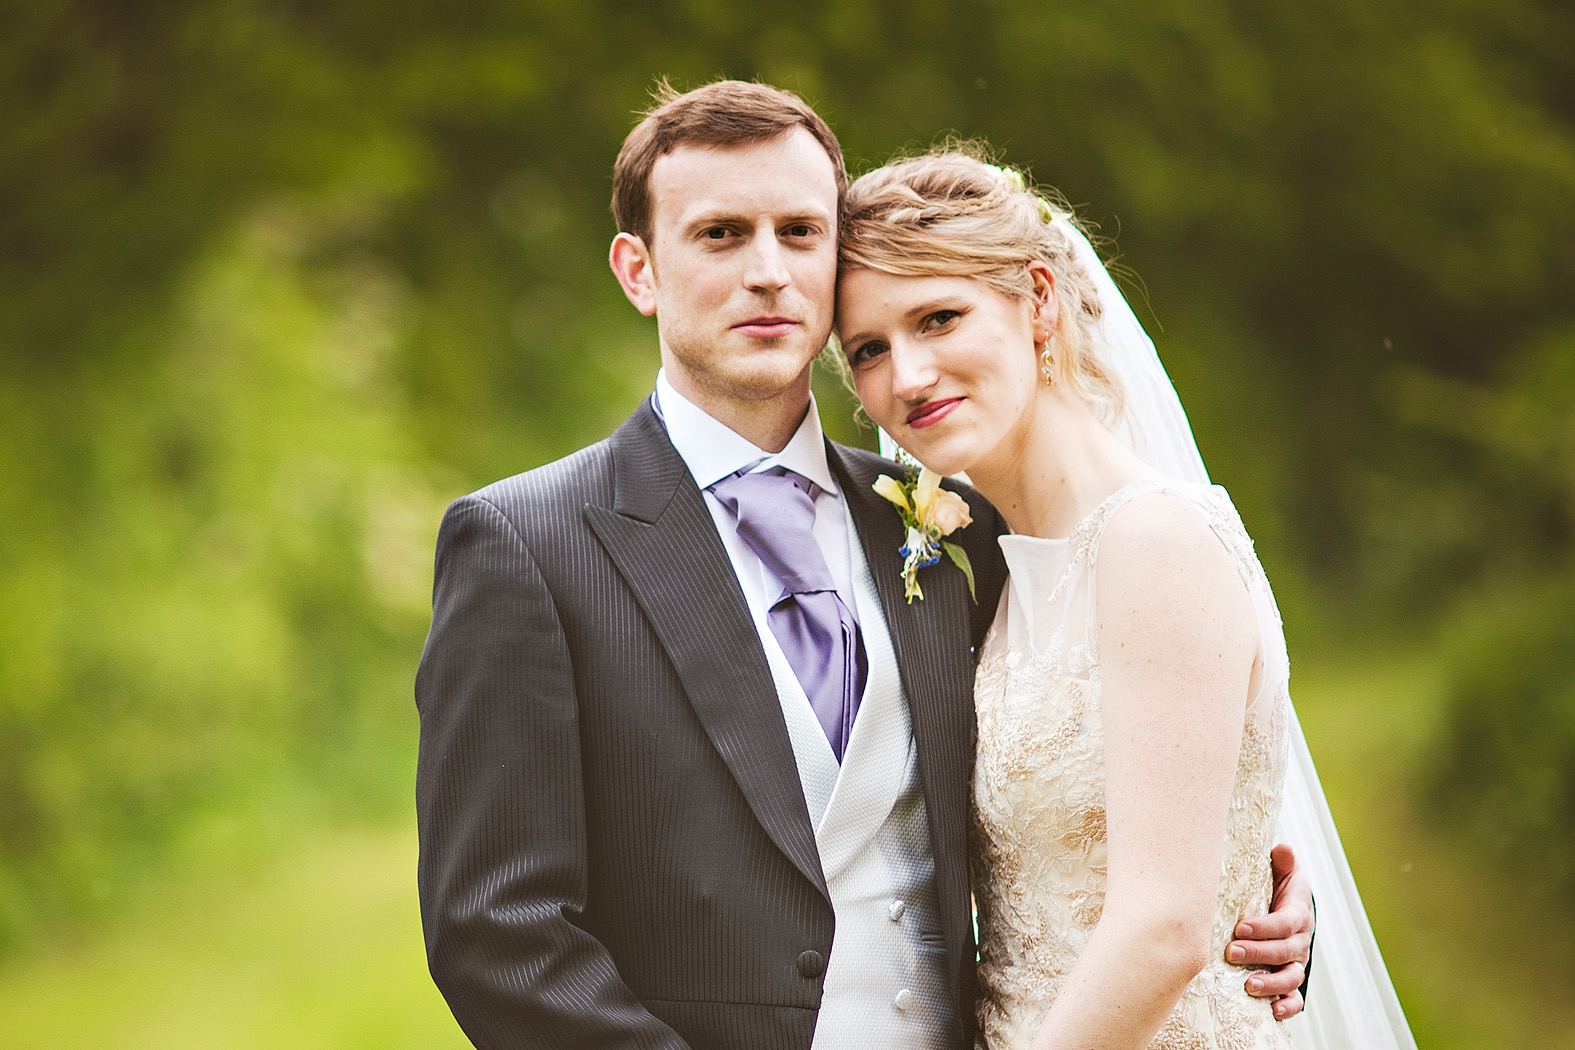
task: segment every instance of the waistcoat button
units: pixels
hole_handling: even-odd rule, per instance
[[[898,899],[892,901],[889,907],[888,911],[891,921],[896,922],[900,921],[905,912],[906,906],[904,901]]]
[[[804,952],[798,957],[797,964],[799,973],[806,978],[817,978],[824,972],[825,963],[821,954],[817,951],[809,950]]]
[[[899,1010],[906,1011],[913,1004],[914,996],[910,989],[904,988],[897,992],[893,1002],[894,1006]]]

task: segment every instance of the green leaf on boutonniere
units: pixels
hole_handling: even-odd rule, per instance
[[[977,604],[977,599],[975,591],[975,578],[967,552],[960,545],[950,542],[942,542],[941,546],[950,559],[963,573],[967,582],[971,599]]]

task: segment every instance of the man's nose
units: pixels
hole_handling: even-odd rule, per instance
[[[888,349],[892,370],[893,393],[896,398],[907,401],[921,401],[938,380],[938,371],[935,366],[933,355],[904,340],[894,340]]]
[[[774,230],[759,231],[751,240],[748,259],[743,279],[746,287],[759,290],[780,290],[790,283],[791,277],[784,258],[783,248]]]

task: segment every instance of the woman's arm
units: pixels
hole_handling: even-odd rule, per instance
[[[1226,818],[1259,642],[1255,611],[1245,585],[1223,546],[1197,511],[1178,496],[1141,497],[1117,513],[1105,530],[1095,570],[1105,749],[1108,843],[1108,880],[1102,918],[1034,1040],[1035,1050],[1112,1050],[1147,1046],[1189,981],[1206,965],[1221,873]]]

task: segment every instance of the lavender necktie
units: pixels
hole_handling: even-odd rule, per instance
[[[731,474],[709,488],[737,519],[737,532],[785,588],[770,610],[766,621],[804,689],[840,763],[843,757],[867,676],[867,660],[857,622],[837,593],[825,557],[812,532],[815,515],[814,499],[821,489],[807,478],[780,466],[762,472]]]

